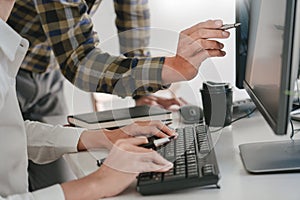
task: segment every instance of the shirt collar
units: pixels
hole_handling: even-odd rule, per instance
[[[4,53],[8,58],[12,62],[15,58],[17,50],[22,40],[22,37],[18,34],[5,22],[1,19],[0,20],[0,47]]]

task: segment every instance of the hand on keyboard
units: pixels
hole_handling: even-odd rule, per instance
[[[176,134],[176,133],[173,129],[169,128],[166,124],[158,120],[153,120],[155,121],[138,121],[133,123],[133,124],[125,126],[120,128],[123,132],[131,136],[135,136],[144,135],[142,136],[149,135],[154,135],[161,138],[171,136]]]
[[[95,182],[100,184],[99,190],[103,192],[103,197],[109,197],[117,195],[125,189],[135,180],[138,173],[148,171],[161,171],[159,172],[168,171],[174,165],[161,157],[155,150],[149,149],[137,146],[148,142],[147,137],[142,137],[140,138],[136,138],[124,139],[117,141],[111,150],[108,156],[97,171],[88,176],[88,178],[92,178]]]
[[[141,147],[139,145],[148,143],[147,137],[139,137],[137,138],[132,138],[128,139],[118,140],[111,150],[108,156],[103,163],[105,165],[111,168],[121,172],[139,174],[137,173],[153,171],[162,172],[167,171],[173,167],[173,164],[165,159],[154,150]]]

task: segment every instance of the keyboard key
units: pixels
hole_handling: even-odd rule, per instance
[[[214,166],[213,164],[206,164],[202,167],[202,171],[203,175],[207,176],[211,175],[215,175],[215,171]]]

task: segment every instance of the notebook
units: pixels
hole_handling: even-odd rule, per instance
[[[172,112],[155,106],[141,105],[143,106],[138,106],[127,108],[116,109],[104,111],[87,113],[74,115],[70,115],[66,118],[70,124],[74,126],[90,129],[112,128],[124,126],[132,123],[136,121],[154,120],[171,121],[172,119]]]

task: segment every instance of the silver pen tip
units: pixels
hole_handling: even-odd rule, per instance
[[[237,27],[241,25],[241,23],[235,23],[234,26]]]

